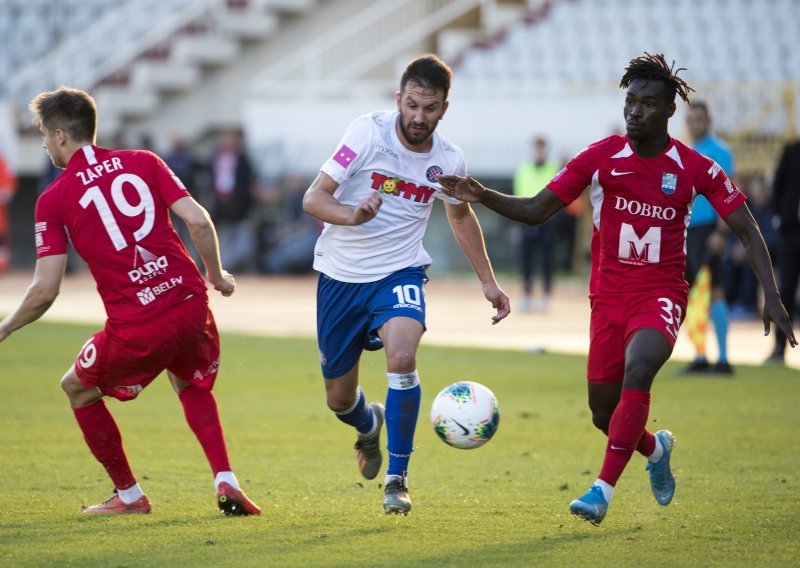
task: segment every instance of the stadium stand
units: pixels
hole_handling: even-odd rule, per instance
[[[245,123],[254,107],[266,113],[303,104],[324,115],[327,107],[350,117],[368,99],[390,105],[398,71],[412,54],[435,50],[453,64],[456,73],[453,97],[466,112],[451,111],[447,130],[469,151],[474,171],[500,175],[515,165],[531,132],[519,132],[521,124],[540,125],[554,140],[564,140],[559,152],[573,153],[581,143],[571,132],[585,124],[585,118],[570,120],[568,106],[581,99],[605,113],[610,108],[620,73],[630,58],[644,51],[662,51],[688,69],[686,77],[715,110],[715,125],[741,155],[740,171],[757,171],[772,163],[781,141],[795,134],[800,93],[800,49],[794,35],[800,27],[800,0],[120,0],[4,0],[0,5],[0,97],[10,97],[19,129],[28,123],[26,103],[34,93],[64,83],[91,89],[104,109],[100,129],[107,137],[124,130],[131,138],[149,134],[161,148],[175,131],[194,141],[222,128]],[[517,120],[500,118],[488,143],[469,121],[487,95],[505,102]],[[315,132],[280,132],[289,148],[328,147],[342,125],[318,123]],[[284,161],[285,168],[309,169],[320,160],[312,151],[306,162]],[[257,153],[275,147],[275,139],[260,139],[253,137]],[[593,129],[611,129],[613,122],[607,119]],[[38,156],[27,164],[30,172],[39,167]],[[32,152],[22,150],[22,169]],[[552,123],[551,116],[567,117],[565,123]]]

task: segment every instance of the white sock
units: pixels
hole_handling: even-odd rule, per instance
[[[235,489],[239,489],[239,484],[237,479],[234,473],[230,471],[221,471],[216,475],[214,483],[215,483],[215,489],[218,490],[220,483],[225,482]]]
[[[135,483],[134,485],[126,489],[117,489],[117,493],[121,500],[126,504],[131,504],[135,502],[143,496],[143,493],[138,483]]]
[[[604,497],[607,503],[610,503],[614,488],[609,484],[601,479],[597,479],[594,484],[601,488]]]
[[[658,436],[655,437],[656,443],[655,448],[652,454],[648,455],[647,459],[650,463],[654,463],[660,460],[663,455],[664,451],[663,446]]]
[[[407,481],[407,477],[405,478],[403,477],[405,476],[397,475],[387,475],[384,480],[384,486],[386,486],[390,481],[395,480],[405,480],[406,486],[408,485]]]

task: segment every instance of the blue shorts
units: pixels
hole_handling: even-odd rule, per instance
[[[327,379],[340,377],[349,371],[358,362],[370,333],[374,332],[394,317],[408,317],[419,321],[425,329],[425,300],[423,287],[427,279],[425,271],[421,266],[401,270],[375,282],[363,283],[352,283],[337,281],[323,274],[319,276],[317,295],[317,335],[323,376]]]

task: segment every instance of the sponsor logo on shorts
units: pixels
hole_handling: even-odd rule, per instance
[[[202,380],[217,373],[220,365],[220,360],[216,359],[210,364],[204,372],[198,369],[194,371],[193,376],[193,380]]]
[[[126,386],[116,386],[111,389],[128,395],[138,395],[144,388],[139,384],[134,385]]]
[[[409,309],[413,309],[419,312],[423,312],[421,306],[415,304],[407,303],[398,303],[393,305],[393,309],[403,309],[405,308]]]
[[[327,359],[325,355],[322,351],[319,351],[319,355],[320,363],[323,367],[324,366],[327,364]]]

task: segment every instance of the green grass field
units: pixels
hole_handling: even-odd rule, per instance
[[[400,566],[732,566],[796,566],[800,557],[800,477],[800,374],[794,370],[738,367],[735,379],[676,377],[677,365],[663,369],[654,387],[651,427],[672,429],[678,439],[673,462],[679,485],[672,505],[660,508],[651,496],[642,458],[636,455],[621,480],[604,524],[597,528],[569,516],[567,505],[594,480],[602,457],[604,437],[591,426],[585,399],[584,358],[559,355],[421,347],[419,363],[423,385],[423,405],[409,480],[414,509],[409,517],[383,516],[380,484],[360,479],[352,453],[353,433],[326,410],[314,340],[223,335],[223,367],[216,389],[234,467],[247,493],[265,510],[261,518],[225,518],[216,511],[211,474],[166,379],[161,377],[133,403],[108,402],[120,425],[133,468],[154,506],[152,515],[120,518],[90,518],[81,514],[79,505],[99,503],[110,495],[111,483],[88,451],[57,382],[92,328],[38,323],[19,332],[0,345],[3,403],[0,419],[3,452],[0,461],[0,567],[339,566],[395,565]],[[500,400],[501,422],[496,438],[480,450],[460,451],[445,446],[435,435],[426,417],[432,397],[447,384],[463,378],[490,385]],[[383,399],[385,388],[383,356],[367,353],[362,361],[363,384],[369,399]]]

